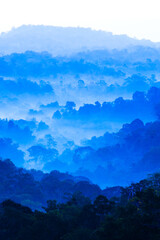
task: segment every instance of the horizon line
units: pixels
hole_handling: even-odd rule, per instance
[[[0,38],[1,36],[1,35],[6,34],[14,30],[25,26],[26,27],[31,26],[36,27],[40,26],[45,27],[62,28],[66,28],[81,29],[88,29],[92,31],[108,33],[112,34],[114,36],[125,36],[132,39],[139,41],[148,41],[152,43],[160,43],[160,41],[155,41],[148,38],[139,38],[135,36],[130,36],[129,34],[125,33],[115,33],[111,31],[108,31],[104,29],[90,27],[88,26],[89,27],[79,26],[66,26],[56,25],[46,24],[48,25],[44,24],[22,24],[18,26],[12,26],[9,30],[3,31],[0,30]]]

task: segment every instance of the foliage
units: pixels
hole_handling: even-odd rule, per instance
[[[47,201],[47,206],[44,208],[45,212],[33,211],[28,208],[9,200],[4,201],[1,205],[0,210],[0,240],[18,240],[22,239],[26,240],[30,239],[31,240],[61,240],[59,239],[68,240],[104,240],[108,239],[113,240],[145,240],[158,240],[160,236],[160,190],[158,182],[160,176],[156,174],[151,177],[151,178],[125,190],[129,193],[134,188],[135,192],[126,200],[125,191],[123,192],[121,197],[118,202],[112,201],[101,195],[96,198],[94,202],[89,201],[82,194],[74,194],[68,202],[64,203],[58,203],[54,200]],[[146,182],[153,184],[153,177],[154,179],[154,187],[150,188],[147,187]],[[141,191],[137,190],[137,185],[141,186]]]

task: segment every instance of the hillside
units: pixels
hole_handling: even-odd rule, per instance
[[[139,45],[148,46],[152,47],[159,46],[159,44],[155,44],[150,41],[146,40],[138,40],[130,38],[125,35],[113,35],[109,32],[99,31],[92,30],[88,28],[78,28],[68,27],[68,28],[48,26],[38,25],[39,26],[29,25],[25,25],[18,28],[13,29],[6,33],[2,33],[0,36],[0,54],[9,54],[15,52],[20,53],[25,51],[30,50],[38,52],[47,51],[53,54],[53,56],[62,55],[69,55],[74,53],[88,50],[103,49],[121,49]]]
[[[115,240],[145,240],[158,240],[160,236],[160,189],[159,185],[160,175],[156,174],[134,185],[132,184],[129,188],[123,189],[121,197],[108,200],[105,196],[100,195],[93,201],[79,193],[71,195],[69,199],[64,203],[60,203],[54,200],[49,200],[43,210],[44,211],[34,211],[27,207],[9,200],[6,200],[0,204],[0,240],[29,240],[54,240],[104,240],[108,239]]]
[[[61,203],[67,201],[73,193],[81,192],[84,196],[88,197],[93,200],[99,195],[103,194],[109,198],[120,195],[120,187],[114,188],[112,193],[112,188],[101,190],[99,186],[91,183],[87,178],[83,177],[74,177],[66,173],[61,173],[57,171],[53,171],[48,174],[46,174],[40,171],[32,170],[28,171],[22,168],[18,168],[9,160],[4,161],[0,160],[0,202],[1,202],[7,199],[10,199],[30,207],[33,209],[41,209],[41,207],[46,205],[47,200],[56,200]]]

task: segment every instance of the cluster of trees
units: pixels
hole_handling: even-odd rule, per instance
[[[42,122],[19,120],[14,121],[0,120],[0,126],[1,131],[0,140],[0,155],[3,159],[10,158],[16,166],[23,167],[41,169],[48,172],[52,170],[67,171],[75,175],[79,175],[90,178],[95,183],[105,187],[119,184],[124,185],[128,184],[134,180],[139,180],[144,177],[149,173],[156,171],[160,168],[159,158],[160,156],[160,147],[159,143],[160,139],[160,122],[157,121],[144,124],[141,120],[137,119],[129,124],[124,124],[122,128],[116,133],[112,133],[106,132],[102,137],[94,137],[89,140],[83,141],[83,146],[76,146],[73,142],[69,142],[64,148],[66,148],[61,154],[57,149],[57,144],[52,135],[48,134],[44,135],[43,141],[37,140],[32,132],[45,130],[47,125]],[[26,146],[23,151],[19,149],[19,146]],[[69,109],[71,105],[69,103],[65,106]]]
[[[160,175],[156,174],[154,177],[154,186],[151,180],[145,180],[150,182],[150,187],[146,187],[146,184],[140,183],[141,186],[138,190],[137,186],[122,190],[121,198],[119,198],[108,200],[105,196],[100,195],[93,201],[85,197],[79,192],[75,193],[69,197],[66,203],[59,203],[54,200],[47,201],[47,206],[43,207],[43,211],[34,211],[27,207],[25,207],[10,200],[7,200],[1,203],[0,208],[0,239],[5,240],[16,240],[27,239],[39,240],[43,239],[50,240],[54,239],[57,240],[63,239],[64,240],[104,240],[108,239],[113,240],[145,240],[158,240],[160,237],[160,196],[159,181]],[[133,195],[133,189],[135,190]]]
[[[45,52],[42,53],[30,52],[29,51],[21,54],[16,53],[9,55],[0,57],[0,75],[8,78],[9,76],[17,81],[5,80],[1,77],[0,84],[1,94],[11,94],[18,95],[26,93],[34,94],[53,93],[52,80],[49,84],[41,80],[38,84],[28,80],[25,78],[44,78],[49,80],[57,77],[56,85],[54,81],[55,90],[61,89],[62,92],[65,91],[63,88],[67,89],[73,97],[73,101],[76,96],[74,91],[78,91],[78,94],[87,96],[91,99],[100,95],[103,95],[103,99],[108,94],[115,96],[121,95],[126,96],[130,96],[130,94],[136,91],[147,91],[150,86],[160,86],[156,79],[156,72],[159,68],[159,61],[154,58],[159,56],[159,53],[151,55],[151,59],[146,61],[146,59],[139,63],[133,56],[132,61],[128,60],[131,53],[125,59],[124,55],[124,51],[110,53],[109,51],[98,51],[86,53],[85,52],[71,57],[54,58],[49,53]],[[108,77],[114,78],[113,84],[111,84]],[[97,62],[97,56],[99,56],[99,61]],[[144,67],[144,71],[139,70]],[[118,57],[121,61],[116,60]],[[94,77],[94,81],[92,81],[93,75]],[[59,74],[62,77],[59,79]],[[69,79],[71,76],[71,82]],[[67,79],[65,77],[67,74]]]
[[[0,69],[3,74],[13,74],[23,76],[29,75],[35,76],[38,72],[38,76],[48,76],[53,73],[53,69],[58,74],[62,69],[64,73],[69,72],[70,68],[74,73],[73,66],[76,72],[81,73],[87,72],[89,68],[84,66],[84,64],[80,67],[80,60],[82,60],[81,62],[87,63],[86,66],[90,64],[91,70],[90,72],[97,70],[96,66],[93,67],[93,65],[98,65],[102,66],[106,65],[111,67],[111,73],[118,73],[118,71],[114,71],[114,68],[121,69],[125,71],[150,72],[158,72],[159,66],[160,65],[159,58],[160,54],[159,49],[154,46],[154,44],[150,47],[141,46],[131,47],[127,49],[117,50],[119,49],[109,50],[105,49],[101,50],[89,49],[87,52],[87,49],[79,49],[79,53],[75,54],[73,49],[68,50],[73,54],[64,54],[64,47],[58,47],[63,53],[61,57],[52,57],[50,49],[44,48],[44,37],[43,40],[43,48],[41,45],[41,49],[36,49],[37,45],[36,41],[36,47],[29,47],[28,49],[24,48],[23,50],[16,52],[23,52],[23,54],[15,54],[16,50],[12,54],[5,57],[1,57],[0,64],[3,68]],[[16,63],[16,67],[15,72],[13,69],[13,62]],[[25,45],[24,39],[19,45]],[[62,64],[66,62],[66,61],[72,64]],[[35,36],[30,39],[34,39],[38,36]],[[4,39],[0,38],[0,43]],[[33,63],[36,67],[32,68]],[[65,30],[62,29],[62,35]],[[42,33],[38,31],[38,34],[42,34]],[[122,44],[122,39],[119,43]],[[11,42],[8,47],[8,49],[11,45]],[[30,49],[33,51],[26,51]],[[27,67],[23,68],[25,64]],[[64,38],[66,41],[67,36]],[[108,45],[111,46],[112,42]],[[86,35],[85,31],[83,35]],[[112,37],[116,39],[116,36]],[[60,40],[63,40],[62,36]],[[38,43],[41,41],[38,39]],[[47,47],[49,45],[47,41]],[[86,41],[85,44],[89,44]],[[31,30],[32,35],[33,30]],[[28,37],[29,32],[27,32]],[[33,41],[30,40],[29,43]],[[54,46],[54,51],[56,49]],[[47,37],[50,38],[51,36]],[[105,45],[106,47],[106,40]],[[4,50],[4,43],[3,48]],[[15,50],[15,44],[14,47]]]
[[[65,150],[61,153],[57,150],[57,143],[51,134],[45,134],[46,128],[48,132],[48,126],[43,122],[19,120],[14,121],[0,120],[0,128],[1,132],[0,137],[0,156],[4,159],[11,158],[15,165],[20,167],[35,168],[49,172],[52,170],[56,170],[65,172],[67,171],[76,176],[83,176],[91,179],[94,183],[98,184],[102,187],[111,186],[119,184],[126,186],[135,180],[137,181],[145,177],[149,173],[156,171],[160,168],[160,164],[159,160],[160,154],[160,134],[160,121],[151,122],[144,124],[141,120],[137,119],[129,124],[124,124],[122,128],[116,133],[112,133],[106,132],[102,137],[94,137],[88,140],[82,142],[83,146],[76,146],[72,141],[63,146]],[[33,134],[44,131],[44,138],[38,140]],[[73,105],[70,101],[66,105],[66,109],[70,110]]]
[[[33,82],[24,78],[19,78],[15,80],[5,80],[5,79],[1,77],[0,80],[0,92],[1,96],[6,96],[7,94],[10,98],[10,96],[15,96],[23,94],[36,95],[40,95],[48,93],[53,94],[53,89],[50,84],[43,82],[45,81],[40,81],[40,83]],[[14,74],[10,76],[14,77]]]
[[[116,91],[122,94],[132,93],[137,90],[140,91],[146,91],[150,86],[155,85],[155,86],[159,85],[156,79],[160,64],[159,59],[159,52],[151,53],[150,59],[147,59],[147,49],[144,57],[145,49],[141,48],[142,54],[139,53],[140,57],[140,62],[133,56],[137,49],[132,52],[118,51],[108,52],[110,51],[96,51],[85,53],[85,52],[69,57],[52,57],[52,55],[46,52],[38,53],[29,51],[20,54],[16,53],[0,57],[0,75],[6,77],[17,78],[16,82],[9,80],[5,81],[1,77],[0,85],[3,93],[6,88],[8,92],[12,91],[18,94],[25,92],[30,88],[32,92],[38,93],[42,91],[47,92],[53,91],[52,86],[42,81],[40,86],[25,79],[28,78],[55,78],[59,75],[63,76],[61,81],[65,75],[74,76],[74,80],[71,83],[72,88],[75,88],[75,79],[77,82],[77,86],[79,90],[86,88],[92,91],[96,94],[92,80],[94,75],[95,88],[105,93],[116,93]],[[106,77],[110,77],[115,80],[119,78],[119,82],[116,81],[112,84],[108,81]],[[84,75],[87,76],[88,80],[80,80]],[[99,61],[96,61],[98,57]]]
[[[0,138],[0,156],[1,156],[0,158],[6,159],[8,158],[12,158],[12,161],[17,165],[15,166],[21,167],[24,163],[24,153],[23,151],[19,149],[19,145],[15,143],[13,143],[13,141],[9,138]]]
[[[116,71],[113,67],[109,66],[98,65],[94,63],[86,62],[82,59],[78,60],[71,58],[67,59],[65,58],[53,58],[48,52],[39,53],[29,51],[20,54],[14,53],[10,55],[0,57],[0,76],[29,77],[44,77],[57,76],[57,74],[87,74],[104,75],[116,77],[120,77],[125,75],[121,70]]]
[[[67,197],[75,192],[82,192],[84,196],[94,200],[98,195],[103,194],[109,198],[120,195],[120,187],[110,188],[104,189],[106,190],[101,190],[99,186],[91,183],[87,178],[79,176],[75,177],[67,173],[61,173],[58,171],[52,171],[49,173],[44,173],[41,171],[31,170],[27,170],[23,168],[18,168],[9,160],[0,161],[0,202],[9,199],[30,207],[33,209],[42,209],[41,206],[45,206],[48,199],[54,199],[61,203],[66,201]]]
[[[25,144],[33,142],[35,139],[32,132],[27,124],[26,125],[22,127],[18,125],[16,121],[4,119],[0,119],[0,137],[5,138],[9,138],[16,142],[16,143],[21,144]],[[25,139],[24,137],[25,135]]]
[[[160,88],[155,87],[151,87],[147,92],[148,93],[138,91],[133,94],[132,99],[124,99],[121,97],[117,98],[114,102],[103,102],[102,104],[98,101],[93,104],[85,104],[77,110],[75,102],[68,102],[69,107],[65,107],[58,110],[54,113],[53,118],[62,119],[67,119],[71,121],[74,120],[88,122],[92,122],[96,121],[101,122],[109,121],[120,122],[126,122],[134,120],[135,118],[139,118],[145,121],[152,119],[156,119],[160,114]]]
[[[118,185],[116,184],[126,185],[130,184],[132,181],[139,180],[143,178],[149,173],[159,170],[160,166],[160,133],[160,121],[157,121],[144,124],[141,120],[137,119],[129,124],[124,124],[120,131],[116,133],[105,133],[104,136],[98,137],[94,137],[90,140],[83,142],[84,146],[76,147],[72,150],[65,150],[58,158],[58,160],[68,165],[64,165],[64,169],[78,175],[85,176],[101,186],[105,187],[107,183],[107,185]]]

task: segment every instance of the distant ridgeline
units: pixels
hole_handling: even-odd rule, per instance
[[[72,55],[74,53],[90,50],[105,49],[113,50],[114,49],[124,49],[129,48],[133,46],[144,46],[149,47],[158,48],[160,45],[159,43],[154,43],[150,41],[146,40],[139,40],[132,38],[130,38],[125,35],[114,35],[109,32],[92,30],[89,28],[60,27],[46,26],[41,25],[37,26],[30,25],[26,26],[25,25],[18,28],[14,28],[10,31],[6,33],[2,33],[0,36],[0,50],[1,54],[9,54],[15,52],[21,53],[29,50],[38,52],[47,51],[56,56]]]

